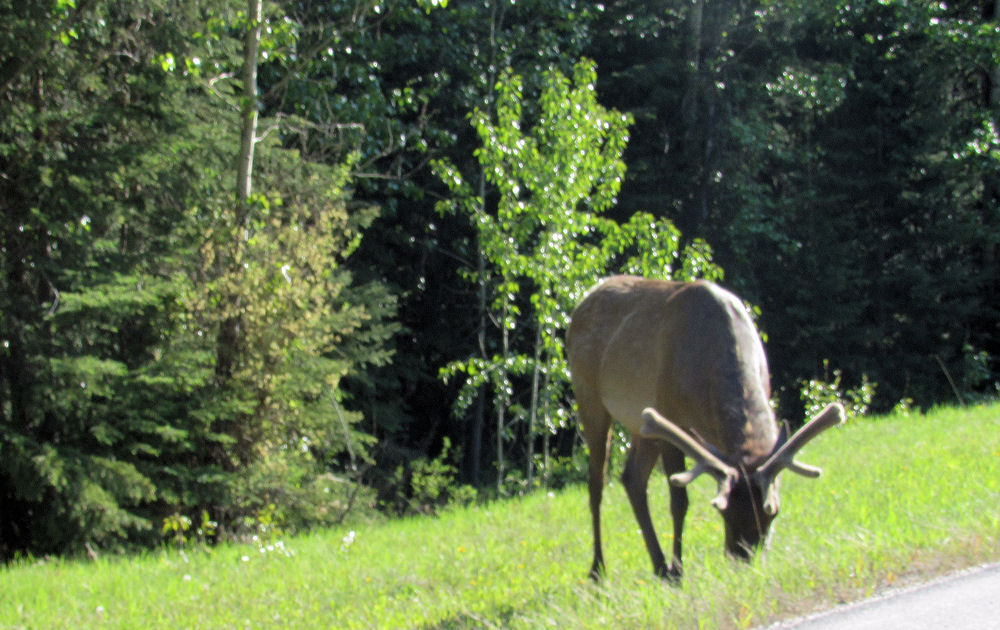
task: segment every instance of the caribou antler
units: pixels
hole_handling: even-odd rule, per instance
[[[777,494],[774,490],[773,483],[779,473],[786,468],[791,471],[804,476],[814,478],[819,476],[822,472],[820,468],[795,461],[794,457],[807,443],[824,431],[845,421],[846,417],[843,407],[837,402],[829,405],[788,439],[785,443],[779,445],[772,454],[758,469],[755,473],[764,498],[764,508],[767,513],[772,515],[777,512]]]
[[[843,407],[837,402],[829,405],[809,422],[803,426],[773,453],[758,469],[759,474],[773,479],[779,472],[786,468],[798,474],[808,477],[817,477],[822,473],[821,469],[794,461],[794,457],[800,449],[825,430],[844,422],[846,417]]]
[[[703,473],[710,473],[718,482],[718,493],[711,503],[720,510],[726,510],[732,486],[738,476],[738,471],[726,463],[693,438],[690,434],[662,416],[654,408],[647,408],[642,412],[643,424],[640,431],[641,437],[668,441],[694,460],[696,465],[690,470],[669,476],[671,484],[678,487],[686,486]]]

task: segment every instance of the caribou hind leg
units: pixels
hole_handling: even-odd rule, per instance
[[[600,509],[605,481],[608,456],[611,438],[611,418],[604,410],[588,412],[583,404],[578,403],[583,427],[584,438],[587,444],[589,453],[589,476],[588,480],[589,502],[592,519],[593,541],[593,560],[589,576],[597,582],[604,573],[604,564],[601,539]]]

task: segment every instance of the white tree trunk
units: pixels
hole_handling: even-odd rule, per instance
[[[247,205],[252,189],[252,172],[258,120],[258,110],[257,103],[258,97],[257,82],[258,60],[260,46],[262,23],[262,0],[248,0],[248,26],[244,51],[244,59],[242,71],[243,94],[241,100],[241,145],[238,163],[237,192],[238,216],[241,226],[247,220],[248,210]]]

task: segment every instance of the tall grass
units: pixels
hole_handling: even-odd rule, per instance
[[[770,552],[749,565],[735,564],[722,554],[722,523],[709,504],[714,484],[698,481],[691,488],[692,503],[685,532],[685,581],[674,588],[654,577],[635,521],[617,480],[605,494],[604,515],[608,577],[598,586],[585,579],[591,556],[586,488],[580,487],[426,517],[390,522],[351,532],[343,529],[314,533],[266,547],[227,545],[208,550],[156,551],[139,556],[82,561],[45,560],[21,562],[0,570],[0,628],[98,627],[121,628],[254,628],[261,627],[372,628],[609,628],[746,628],[869,594],[887,586],[1000,557],[1000,405],[941,410],[929,414],[861,420],[827,434],[804,450],[802,460],[824,467],[825,475],[816,480],[783,474],[782,507]],[[651,483],[651,504],[664,546],[670,546],[667,482],[658,473]]]

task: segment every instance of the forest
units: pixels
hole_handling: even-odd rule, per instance
[[[451,502],[516,494],[580,479],[582,456],[562,342],[571,309],[599,278],[614,273],[717,281],[745,299],[765,340],[779,416],[800,423],[812,395],[845,395],[876,411],[994,398],[1000,388],[1000,1],[774,0],[298,0],[0,0],[0,559],[158,545],[170,536],[239,537],[265,525],[296,531],[338,523],[358,513],[410,514]]]

